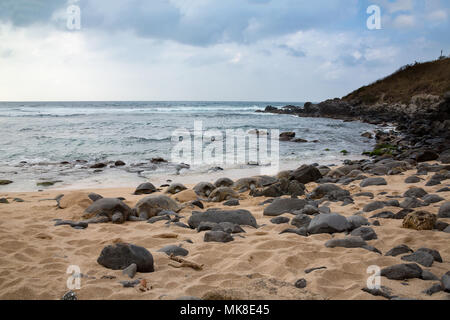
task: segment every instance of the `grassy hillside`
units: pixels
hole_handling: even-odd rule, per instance
[[[429,94],[443,96],[446,92],[450,91],[450,58],[444,58],[439,60],[423,63],[417,63],[405,66],[391,75],[372,84],[363,87],[342,98],[347,101],[356,99],[366,104],[372,104],[378,102],[384,96],[383,101],[391,103],[400,102],[406,104],[410,102],[412,96],[419,94]]]

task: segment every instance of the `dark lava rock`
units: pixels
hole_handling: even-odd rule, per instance
[[[429,194],[424,197],[423,196],[423,200],[426,204],[430,205],[429,204],[437,203],[445,200],[445,199],[437,195],[433,194]]]
[[[443,232],[448,233],[450,233],[450,226],[446,227],[443,231]]]
[[[13,183],[13,181],[9,180],[0,180],[0,185],[8,185]]]
[[[441,282],[442,286],[444,291],[449,292],[450,292],[450,271],[449,271],[442,277]]]
[[[380,296],[390,300],[391,299],[395,296],[392,295],[392,291],[390,288],[383,286],[379,287],[381,288],[363,288],[362,291],[366,292],[374,296]]]
[[[377,239],[377,235],[373,229],[369,227],[359,227],[351,232],[351,236],[360,237],[364,240],[368,241]]]
[[[97,261],[101,265],[107,268],[115,270],[122,270],[127,267],[133,263],[137,264],[137,271],[143,273],[154,272],[153,257],[150,252],[146,249],[142,247],[131,244],[119,243],[118,244],[106,246],[102,251]]]
[[[131,280],[121,281],[120,282],[124,288],[133,288],[137,285],[140,284],[141,280],[139,279],[135,280]]]
[[[134,263],[131,264],[131,265],[126,268],[122,271],[122,274],[127,275],[132,279],[136,275],[137,269],[137,265]]]
[[[437,284],[433,284],[431,287],[424,291],[422,292],[424,293],[430,296],[431,296],[436,293],[442,291],[443,288],[442,287],[440,283],[436,283]]]
[[[194,229],[198,227],[201,222],[213,222],[217,223],[224,222],[229,222],[240,225],[245,225],[257,228],[258,226],[255,218],[249,211],[245,210],[233,210],[229,211],[217,209],[210,209],[205,212],[198,212],[194,211],[188,221],[189,226]]]
[[[307,281],[304,279],[300,279],[296,281],[294,285],[297,288],[302,289],[306,287],[307,285]]]
[[[407,264],[399,264],[381,269],[381,276],[387,277],[388,279],[395,280],[403,280],[415,278],[421,278],[422,272],[423,270],[417,264],[413,263]]]
[[[415,187],[408,190],[404,193],[403,197],[408,198],[406,197],[415,198],[421,198],[428,194],[424,189],[420,188],[417,188]]]
[[[191,204],[196,206],[200,208],[200,209],[204,209],[204,207],[203,203],[199,200],[194,200],[196,201],[192,201]]]
[[[372,199],[374,198],[374,194],[370,192],[361,192],[353,195],[355,196],[353,197],[367,197]]]
[[[98,200],[103,199],[103,196],[100,195],[96,193],[89,193],[88,198],[94,202]]]
[[[437,193],[450,192],[450,188],[449,187],[445,187],[443,188],[438,190]]]
[[[438,213],[438,217],[441,218],[450,218],[450,202],[445,202],[440,208]]]
[[[402,209],[402,210],[398,212],[394,215],[394,219],[401,220],[405,218],[408,214],[414,211],[413,209]]]
[[[321,199],[325,197],[330,201],[339,201],[347,197],[350,197],[350,192],[346,190],[345,190],[334,184],[322,184],[313,190],[311,194],[309,196],[310,199]]]
[[[371,218],[375,218],[390,219],[394,219],[395,217],[394,213],[393,213],[389,211],[384,211],[379,213],[378,213],[370,217]]]
[[[292,229],[290,228],[286,229],[279,233],[282,234],[287,233],[291,233],[306,237],[308,235],[307,230],[307,229],[303,227],[301,228]]]
[[[380,222],[377,220],[376,220],[371,224],[374,226],[381,226]]]
[[[239,200],[235,199],[230,199],[232,200],[229,200],[223,203],[224,206],[239,206],[240,204]]]
[[[155,216],[147,220],[147,224],[148,223],[152,224],[157,222],[167,220],[165,221],[170,220],[170,216],[166,215],[162,216]]]
[[[295,211],[300,210],[304,208],[306,204],[306,201],[302,199],[291,198],[289,199],[284,199],[278,198],[273,201],[269,206],[264,209],[264,215],[267,216],[276,216],[281,215],[285,213],[292,213]]]
[[[305,165],[297,169],[290,174],[290,180],[295,180],[301,183],[306,184],[312,182],[314,182],[322,178],[322,174],[320,172],[316,167],[312,166]]]
[[[158,250],[157,252],[163,252],[167,254],[168,256],[172,255],[177,256],[187,256],[189,253],[189,251],[179,246],[173,245],[168,245]]]
[[[55,226],[69,225],[70,226],[75,229],[85,229],[88,227],[88,223],[84,222],[77,222],[62,220],[58,220],[57,222],[56,220]]]
[[[394,256],[394,257],[399,255],[408,253],[412,253],[413,251],[412,249],[405,245],[399,245],[388,251],[385,255],[386,256]]]
[[[307,275],[308,274],[314,271],[318,270],[327,269],[327,267],[323,266],[321,267],[316,267],[307,269],[304,271]]]
[[[417,252],[425,252],[433,256],[434,260],[435,261],[441,263],[443,262],[442,258],[439,252],[439,251],[433,249],[425,248],[421,248],[416,251]]]
[[[89,167],[92,169],[98,169],[105,168],[106,166],[106,164],[102,163],[99,163],[95,164]]]
[[[439,279],[438,277],[429,271],[427,270],[423,270],[422,276],[422,280],[429,281],[438,281]]]
[[[380,177],[376,177],[378,178],[368,178],[363,180],[360,184],[361,187],[376,186],[388,185],[385,179]]]
[[[204,237],[204,241],[207,242],[219,242],[226,243],[234,240],[232,236],[228,233],[221,231],[209,231],[205,233]]]
[[[0,198],[0,203],[5,204],[9,204],[9,201],[5,198]]]
[[[404,182],[408,184],[411,184],[418,183],[422,180],[419,177],[415,176],[411,176],[407,178],[406,178]]]
[[[416,157],[416,162],[420,163],[423,162],[433,161],[438,159],[439,158],[439,154],[431,150],[425,150],[420,152],[419,152]]]
[[[279,225],[277,224],[284,224],[289,223],[290,219],[286,217],[280,216],[273,218],[269,221],[271,221],[271,223]]]
[[[307,215],[305,214],[298,214],[292,219],[291,224],[297,227],[298,228],[305,227],[306,229],[309,225],[312,219]]]
[[[334,239],[328,240],[325,244],[326,247],[331,248],[339,247],[350,248],[360,248],[368,244],[360,237],[345,237],[347,238],[339,239]]]
[[[350,228],[350,224],[344,216],[337,214],[320,214],[315,216],[311,222],[308,227],[308,233],[312,234],[331,233],[329,234],[343,232]]]
[[[403,202],[400,205],[401,208],[410,209],[422,207],[426,206],[426,204],[420,200],[416,198],[411,198],[407,197],[409,198],[405,198]]]
[[[420,264],[426,267],[431,267],[434,261],[434,257],[430,254],[426,252],[421,251],[417,251],[412,254],[401,257],[402,260],[411,262],[415,262]]]
[[[113,164],[117,167],[121,166],[125,166],[126,164],[126,163],[120,160],[117,161]]]
[[[364,206],[363,211],[366,212],[371,212],[376,210],[381,209],[385,207],[385,203],[381,201],[374,201],[376,202],[372,202]]]

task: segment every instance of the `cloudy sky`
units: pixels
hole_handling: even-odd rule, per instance
[[[315,101],[342,96],[357,88],[380,78],[411,62],[436,59],[442,49],[446,55],[450,55],[450,3],[446,0],[322,0],[315,1],[287,0],[0,0],[0,101],[97,100],[239,100],[262,101]],[[381,8],[381,30],[368,30],[366,22],[368,18],[367,8],[374,4]],[[68,9],[74,5],[80,7],[81,29],[68,28]]]

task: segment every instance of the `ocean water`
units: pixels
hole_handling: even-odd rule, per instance
[[[209,166],[179,170],[178,163],[171,163],[171,154],[175,144],[171,139],[174,131],[181,128],[193,130],[195,121],[201,121],[204,130],[216,129],[220,131],[241,129],[245,131],[256,129],[294,131],[297,137],[313,142],[304,143],[280,142],[279,147],[281,169],[293,169],[305,163],[339,164],[342,159],[362,158],[361,153],[372,148],[372,141],[361,137],[361,133],[375,130],[374,126],[364,123],[315,118],[301,118],[289,115],[275,115],[254,112],[263,109],[268,105],[279,107],[290,104],[303,106],[301,102],[73,102],[0,102],[0,179],[13,180],[13,184],[0,187],[0,191],[31,191],[43,188],[36,184],[43,181],[59,181],[51,188],[131,187],[143,181],[163,183],[169,180],[187,183],[195,183],[202,179],[210,181],[220,176],[238,177],[247,174],[258,174],[258,168],[253,164],[241,164],[221,166],[224,170],[215,171]],[[107,167],[101,170],[89,169],[90,165],[99,162],[109,163]],[[160,156],[170,163],[153,165],[149,160]],[[117,160],[123,160],[127,166],[114,168],[110,165]],[[350,154],[343,156],[340,150],[347,150]]]

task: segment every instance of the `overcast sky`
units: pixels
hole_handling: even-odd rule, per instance
[[[407,63],[436,59],[442,49],[446,55],[450,55],[450,3],[445,0],[322,0],[312,1],[290,0],[49,0],[0,0],[0,101],[96,100],[239,100],[262,101],[318,101],[341,96],[391,73]],[[374,3],[381,8],[381,30],[369,30],[366,24],[369,14],[365,11]],[[81,30],[70,30],[67,26],[69,5],[77,5],[81,11]]]

